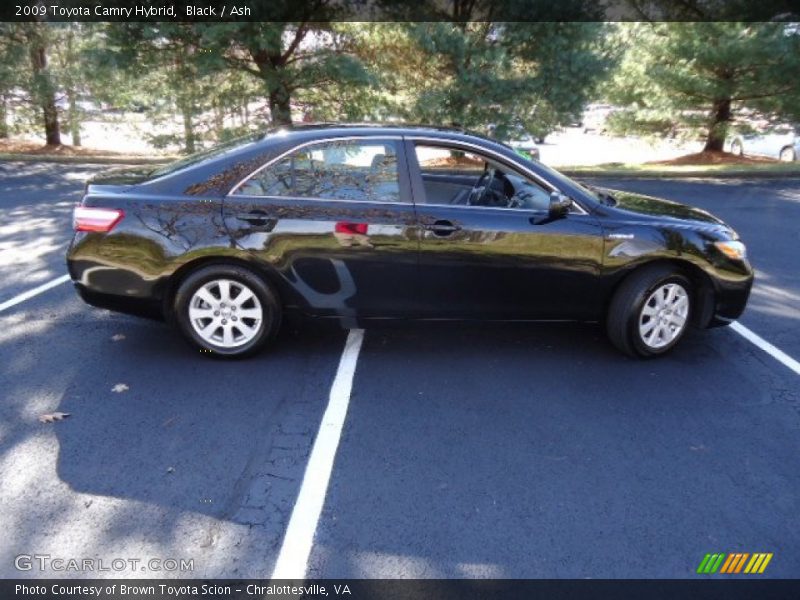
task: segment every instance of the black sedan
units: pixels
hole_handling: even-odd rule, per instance
[[[242,356],[256,352],[273,338],[287,310],[361,326],[374,319],[576,320],[604,322],[611,341],[630,356],[659,356],[674,347],[691,324],[700,328],[729,324],[744,311],[754,274],[735,231],[707,212],[668,201],[627,193],[587,188],[493,140],[455,130],[413,127],[317,125],[281,129],[243,139],[156,170],[111,172],[88,183],[83,201],[74,211],[75,236],[66,255],[70,274],[80,296],[91,305],[140,315],[155,316],[174,323],[191,343],[215,355]]]

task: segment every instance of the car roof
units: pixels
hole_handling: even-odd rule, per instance
[[[492,139],[477,132],[458,127],[452,127],[420,124],[398,123],[351,123],[321,122],[294,124],[277,127],[269,130],[265,133],[264,141],[290,137],[305,138],[344,136],[420,136],[439,137],[451,139],[472,139],[477,138],[490,143],[498,143],[498,140]]]

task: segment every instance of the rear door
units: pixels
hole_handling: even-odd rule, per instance
[[[527,319],[593,318],[600,309],[593,300],[602,259],[603,242],[602,231],[596,218],[577,206],[564,218],[547,221],[550,189],[543,181],[534,180],[497,156],[461,143],[426,140],[407,140],[407,149],[418,216],[422,233],[419,258],[420,272],[419,294],[427,317]]]
[[[400,316],[408,313],[415,282],[419,230],[416,222],[403,146],[399,137],[356,137],[307,142],[264,166],[235,188],[223,203],[224,218],[234,245],[247,250],[265,267],[278,274],[288,301],[315,315],[348,317],[371,316]]]

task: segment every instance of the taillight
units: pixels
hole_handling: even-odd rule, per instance
[[[81,206],[76,206],[73,213],[73,226],[76,231],[91,232],[110,232],[124,216],[124,211],[119,209],[98,208]]]

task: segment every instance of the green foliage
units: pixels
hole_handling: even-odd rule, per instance
[[[293,104],[302,104],[305,99],[318,99],[332,89],[369,84],[370,80],[360,61],[355,57],[351,28],[334,25],[326,21],[302,22],[262,22],[207,24],[197,26],[206,55],[206,65],[221,71],[236,71],[248,74],[256,78],[268,103],[272,125],[291,123]]]
[[[0,134],[42,129],[43,122],[59,117],[79,143],[81,122],[89,116],[138,122],[153,146],[181,146],[186,152],[272,124],[282,125],[298,119],[324,121],[398,120],[465,127],[506,137],[519,126],[540,138],[559,126],[577,121],[587,102],[602,99],[623,108],[608,121],[616,132],[658,135],[706,136],[710,147],[718,147],[732,124],[753,110],[800,122],[800,50],[798,29],[779,23],[697,22],[601,23],[596,3],[574,0],[556,3],[539,0],[426,0],[414,11],[428,10],[430,22],[401,21],[409,5],[398,0],[376,0],[381,9],[398,18],[397,22],[339,22],[343,4],[325,0],[308,3],[275,2],[264,8],[272,18],[265,22],[149,23],[0,23]],[[647,18],[656,18],[656,8],[669,18],[685,18],[693,11],[711,10],[716,0],[694,0],[678,4],[660,0],[627,0]],[[496,14],[528,20],[494,21]],[[31,61],[37,48],[46,61]]]
[[[796,105],[800,97],[800,83],[794,74],[800,73],[800,37],[787,25],[780,23],[756,23],[710,22],[706,23],[640,23],[619,25],[615,40],[627,50],[608,87],[608,98],[614,103],[628,108],[612,120],[611,125],[621,132],[681,133],[688,136],[704,135],[707,149],[720,150],[731,125],[749,109],[764,112],[785,112],[787,105]]]
[[[461,126],[485,131],[490,124],[495,125],[498,136],[503,137],[517,124],[538,136],[544,136],[560,124],[574,120],[609,66],[611,57],[602,45],[603,24],[594,23],[552,23],[438,22],[434,23],[409,23],[405,25],[410,55],[414,56],[414,68],[408,71],[401,70],[398,84],[411,92],[409,102],[404,106],[403,115],[425,122]]]

